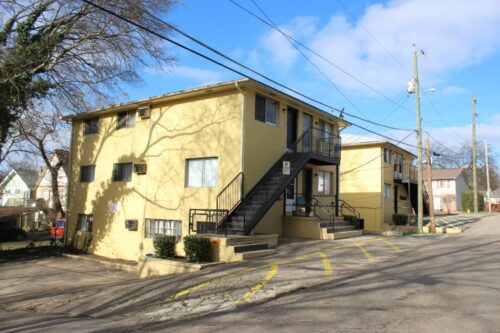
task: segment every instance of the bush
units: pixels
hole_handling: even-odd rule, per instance
[[[473,192],[463,192],[461,198],[463,211],[467,211],[469,209],[470,211],[474,211],[474,196]],[[477,195],[478,203],[478,210],[480,211],[484,210],[484,197],[482,193],[478,193]]]
[[[197,235],[192,235],[184,237],[184,245],[185,249],[186,257],[189,262],[211,262],[211,242],[209,238]]]
[[[407,225],[408,219],[408,215],[404,214],[393,214],[392,216],[392,220],[395,225]]]
[[[343,215],[344,221],[347,221],[353,224],[354,224],[358,221],[357,220],[356,216],[352,215]]]
[[[158,235],[154,237],[153,244],[156,251],[157,256],[164,259],[167,258],[174,258],[176,254],[175,250],[176,240],[176,236]]]

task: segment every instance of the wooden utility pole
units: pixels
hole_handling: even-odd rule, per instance
[[[432,186],[431,163],[431,157],[430,151],[429,138],[427,137],[425,141],[426,147],[426,162],[427,168],[426,166],[427,182],[427,189],[429,200],[428,207],[429,205],[429,212],[430,220],[429,229],[429,233],[435,233],[436,231],[435,221],[434,216],[433,197]]]
[[[491,189],[490,185],[489,168],[488,149],[487,143],[485,139],[484,141],[485,156],[486,168],[486,173],[487,189],[488,205],[489,213],[491,213],[492,209],[490,200],[488,199],[491,198]]]
[[[414,74],[415,95],[416,99],[416,111],[417,133],[418,137],[417,142],[417,180],[418,190],[417,209],[418,207],[417,216],[417,222],[418,232],[422,232],[423,228],[423,183],[422,150],[422,139],[421,120],[420,103],[419,84],[418,71],[417,50],[414,50],[413,54]]]
[[[475,123],[477,114],[476,113],[476,109],[477,99],[474,97],[472,97],[472,160],[473,182],[473,189],[474,209],[474,213],[477,214],[478,212],[478,208],[477,185],[477,180],[476,159],[477,159],[476,152],[476,132]]]

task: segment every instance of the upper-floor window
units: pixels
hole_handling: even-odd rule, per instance
[[[332,124],[329,123],[323,120],[319,120],[319,128],[321,132],[321,137],[325,139],[330,139],[332,132],[333,129]]]
[[[318,193],[324,195],[330,195],[331,193],[331,187],[332,173],[330,172],[322,171],[318,171]]]
[[[385,148],[384,149],[384,162],[386,163],[390,163],[391,161],[391,153],[389,149]]]
[[[135,126],[136,111],[129,111],[127,112],[121,112],[117,114],[117,129],[127,128],[131,128]]]
[[[278,111],[278,102],[265,97],[260,95],[256,95],[255,106],[255,119],[273,125],[277,125]]]
[[[112,180],[115,182],[127,182],[131,181],[132,175],[132,163],[115,163],[113,166],[113,171]]]
[[[188,159],[186,163],[186,187],[215,187],[217,183],[218,169],[218,158],[202,158],[200,159]]]
[[[96,118],[92,118],[84,120],[84,135],[86,135],[98,133],[99,127],[99,119],[97,116]]]
[[[80,169],[80,182],[91,182],[95,180],[95,165],[87,165],[85,166],[81,166]]]

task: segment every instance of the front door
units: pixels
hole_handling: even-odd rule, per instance
[[[289,106],[288,105],[287,114],[287,148],[294,144],[296,142],[297,138],[297,124],[298,110]]]
[[[295,206],[296,204],[296,199],[297,185],[296,178],[294,178],[291,183],[287,186],[285,193],[285,214],[287,215],[291,215],[296,208]]]
[[[394,188],[394,213],[398,213],[398,185],[395,185]]]
[[[312,198],[312,169],[310,168],[304,168],[302,171],[302,186],[303,196],[305,204],[305,210],[306,216],[309,216],[310,211],[310,206]]]
[[[303,116],[303,134],[307,131],[312,129],[312,125],[313,120],[312,116],[309,115],[304,113]],[[309,135],[307,135],[303,137],[303,151],[308,153],[311,149],[312,137],[312,133]]]

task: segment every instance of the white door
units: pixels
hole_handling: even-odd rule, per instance
[[[296,197],[296,186],[297,182],[295,177],[292,182],[287,186],[285,193],[285,211],[286,215],[292,215],[292,213],[295,209]]]

